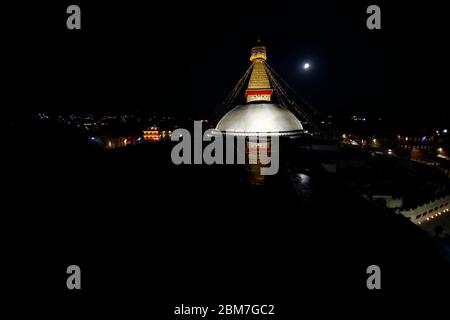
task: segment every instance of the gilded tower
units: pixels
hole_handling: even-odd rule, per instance
[[[258,43],[256,47],[255,45],[251,50],[250,60],[253,64],[252,72],[250,78],[247,89],[245,93],[247,103],[251,102],[260,101],[271,101],[271,97],[273,92],[270,83],[265,67],[264,63],[267,59],[266,52],[266,48]]]

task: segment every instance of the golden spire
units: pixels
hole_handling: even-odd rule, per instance
[[[251,52],[250,61],[252,61],[253,65],[252,71],[246,92],[245,94],[247,102],[262,101],[271,101],[272,90],[271,87],[264,63],[267,58],[266,54],[266,50],[265,46],[261,45],[258,39],[257,45],[252,48]]]

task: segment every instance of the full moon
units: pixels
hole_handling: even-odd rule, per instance
[[[308,63],[304,63],[303,65],[303,69],[306,70],[308,70],[310,68],[310,64]]]

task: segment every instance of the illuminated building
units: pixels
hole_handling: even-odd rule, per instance
[[[266,163],[264,154],[271,154],[276,151],[272,149],[273,136],[280,136],[287,137],[298,136],[303,131],[303,127],[301,123],[293,113],[284,105],[272,103],[273,90],[272,85],[279,87],[278,83],[270,83],[274,80],[266,63],[267,57],[266,52],[266,48],[259,43],[251,49],[250,60],[252,64],[250,76],[245,92],[246,104],[238,105],[226,113],[218,122],[215,130],[223,134],[233,136],[243,136],[246,140],[245,145],[246,155],[248,162],[253,164],[246,166],[250,183],[255,184],[263,184],[265,178],[260,173],[259,167]],[[258,141],[255,141],[249,137],[258,137]]]
[[[153,141],[155,142],[167,139],[170,139],[172,132],[172,130],[162,130],[158,127],[154,126],[148,129],[143,131],[143,137],[144,141]]]
[[[113,137],[107,136],[103,136],[99,138],[101,141],[103,146],[108,149],[112,149],[117,148],[124,147],[135,144],[135,137],[131,136],[125,136]]]
[[[161,136],[158,127],[152,127],[147,130],[144,130],[143,133],[143,139],[146,141],[159,141],[161,140]]]
[[[252,70],[245,95],[247,103],[236,107],[224,115],[217,124],[216,129],[224,134],[246,136],[285,136],[298,135],[303,129],[302,124],[290,110],[284,106],[277,104],[271,103],[271,100],[273,91],[269,79],[267,67],[265,63],[267,58],[266,53],[266,48],[259,43],[258,45],[252,48],[250,58],[252,65]]]
[[[442,215],[446,215],[450,214],[450,197],[448,195],[432,201],[419,206],[415,208],[412,208],[408,210],[398,210],[398,213],[400,213],[412,221],[416,224],[426,223],[432,219],[440,218]]]
[[[437,138],[433,135],[426,135],[422,136],[416,135],[397,135],[397,145],[398,149],[412,160],[420,160],[426,158],[427,153],[433,153],[436,148]]]

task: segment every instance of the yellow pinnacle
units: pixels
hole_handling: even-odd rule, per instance
[[[253,68],[250,77],[246,93],[247,102],[260,101],[270,101],[271,99],[272,91],[269,79],[263,62],[267,59],[266,52],[266,47],[259,45],[252,48],[251,53],[250,60],[253,64]]]

